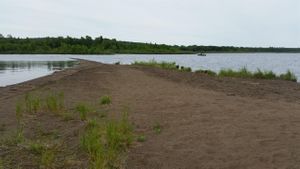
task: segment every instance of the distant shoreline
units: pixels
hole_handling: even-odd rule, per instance
[[[182,45],[173,45],[150,43],[135,42],[121,41],[114,39],[105,38],[101,36],[96,38],[93,38],[89,36],[79,38],[65,37],[53,37],[31,38],[17,38],[13,37],[3,38],[5,37],[0,38],[0,54],[90,54],[138,54],[185,54],[208,53],[264,53],[268,52],[285,53],[300,53],[300,48],[271,47],[246,47],[224,46],[215,46],[193,45],[186,46]]]
[[[198,53],[107,53],[101,54],[103,53],[96,54],[92,54],[86,53],[82,54],[78,53],[0,53],[0,55],[195,55]],[[243,54],[260,54],[258,53],[266,54],[270,53],[270,54],[274,53],[275,54],[281,54],[279,53],[286,54],[300,54],[300,52],[206,52],[206,54]]]

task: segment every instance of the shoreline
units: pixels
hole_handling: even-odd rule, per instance
[[[80,147],[79,139],[86,123],[80,119],[78,113],[73,112],[78,103],[85,103],[93,107],[99,107],[99,111],[105,114],[104,120],[116,118],[125,110],[129,115],[129,120],[134,126],[134,133],[138,136],[143,136],[143,141],[134,141],[124,159],[124,168],[136,169],[143,168],[147,169],[156,168],[195,168],[199,167],[214,168],[229,168],[234,165],[238,168],[264,168],[268,169],[277,166],[284,168],[292,165],[297,166],[300,156],[293,156],[298,150],[300,135],[300,126],[296,125],[300,119],[300,85],[296,83],[277,80],[267,80],[211,77],[200,73],[181,72],[134,65],[109,65],[91,61],[79,60],[80,64],[75,67],[66,69],[47,76],[11,86],[0,88],[0,112],[1,140],[15,133],[16,125],[16,103],[23,98],[29,92],[33,95],[44,97],[51,92],[64,92],[66,110],[72,114],[71,118],[67,120],[57,115],[50,114],[42,109],[40,113],[24,113],[24,137],[29,140],[45,140],[50,145],[57,142],[62,143],[59,151],[54,150],[55,154],[54,166],[68,168],[85,168],[89,166],[88,157]],[[0,144],[0,156],[6,168],[14,168],[18,164],[24,168],[39,168],[39,156],[26,149],[28,142],[12,145]],[[99,106],[99,99],[103,96],[109,96],[113,102],[108,106]],[[94,111],[86,116],[91,119],[97,117]],[[40,135],[40,130],[49,134]]]

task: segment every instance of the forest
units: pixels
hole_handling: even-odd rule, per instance
[[[272,47],[266,48],[241,47],[225,46],[196,46],[198,45],[186,46],[171,45],[161,44],[146,43],[134,42],[120,41],[115,39],[111,39],[105,38],[101,36],[94,38],[87,36],[79,38],[68,37],[54,37],[32,38],[20,38],[9,35],[5,37],[0,33],[0,54],[182,54],[205,53],[222,53],[220,52],[229,53],[236,53],[259,52],[280,52],[284,53],[289,52],[297,53],[300,52],[300,48],[276,48]]]

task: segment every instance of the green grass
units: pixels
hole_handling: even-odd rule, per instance
[[[81,137],[80,143],[83,149],[89,154],[90,160],[90,168],[100,169],[113,168],[119,168],[121,165],[121,160],[122,156],[126,151],[131,144],[133,140],[133,129],[131,124],[129,123],[127,114],[125,112],[120,120],[112,120],[105,122],[100,122],[97,120],[90,120],[87,125],[84,133]]]
[[[156,134],[160,134],[162,130],[162,125],[161,127],[160,123],[156,123],[153,127],[153,131],[154,130]]]
[[[259,69],[256,71],[252,72],[248,70],[245,67],[241,69],[236,71],[231,69],[223,69],[219,72],[218,76],[223,77],[230,77],[247,78],[266,79],[271,79],[275,80],[277,79],[289,81],[297,82],[297,79],[295,75],[289,70],[285,73],[278,75],[271,71],[262,71]]]
[[[100,104],[105,105],[107,105],[111,104],[111,98],[108,96],[102,96],[100,99]]]
[[[16,113],[17,125],[20,126],[22,122],[23,118],[23,113],[22,106],[20,102],[17,102],[16,107]]]
[[[167,62],[163,61],[161,62],[157,62],[157,61],[153,59],[149,61],[136,61],[132,64],[135,65],[148,66],[153,67],[157,67],[165,69],[177,70],[179,68],[176,64],[175,62]]]
[[[4,169],[4,163],[1,157],[0,159],[0,169]]]
[[[238,77],[249,78],[253,76],[253,74],[244,67],[245,68],[239,69],[241,70],[236,71],[232,69],[224,69],[220,70],[219,74],[218,75],[218,76],[223,77]]]
[[[282,74],[278,77],[282,80],[286,80],[290,81],[297,82],[297,78],[294,73],[293,73],[289,70],[284,74]]]
[[[39,155],[41,155],[46,148],[44,145],[39,142],[30,142],[29,145],[28,150],[34,154]]]
[[[83,121],[87,120],[87,115],[91,110],[87,105],[83,103],[79,103],[76,107],[76,110],[79,114],[81,120]]]
[[[54,163],[55,159],[55,155],[54,151],[49,149],[46,149],[42,151],[40,164],[42,168],[44,168],[48,169],[53,168]]]
[[[193,70],[189,67],[186,67],[177,65],[175,62],[169,62],[163,61],[159,62],[153,59],[152,60],[146,61],[136,61],[132,64],[135,65],[145,66],[152,67],[156,67],[164,69],[172,70],[176,70],[184,72],[190,72]]]
[[[28,93],[25,96],[25,111],[28,113],[36,113],[40,110],[41,106],[41,99],[37,96],[33,96],[32,94]]]
[[[46,109],[51,112],[57,114],[59,114],[64,113],[65,109],[64,100],[64,93],[60,92],[58,93],[52,93],[46,97],[45,101],[46,103]]]
[[[137,136],[136,140],[139,142],[145,142],[146,141],[146,137],[144,135],[141,135]]]
[[[217,73],[213,71],[209,70],[204,70],[200,69],[200,70],[195,71],[195,73],[199,73],[206,74],[210,76],[217,76]]]

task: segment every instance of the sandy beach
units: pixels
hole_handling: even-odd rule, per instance
[[[276,80],[263,80],[213,77],[198,73],[182,72],[147,67],[124,65],[110,65],[82,60],[78,66],[41,78],[11,86],[0,88],[0,137],[4,139],[10,137],[16,129],[16,102],[24,97],[26,93],[31,92],[43,95],[49,91],[64,91],[66,106],[71,111],[78,102],[88,102],[94,104],[104,95],[109,95],[112,99],[112,104],[104,108],[109,118],[118,117],[125,108],[129,115],[129,119],[133,124],[135,134],[144,134],[147,139],[143,142],[134,142],[130,148],[124,163],[124,168],[133,169],[276,169],[295,169],[300,168],[300,87],[298,83]],[[52,141],[61,143],[61,147],[57,155],[55,168],[88,168],[88,157],[81,151],[78,138],[85,123],[75,117],[67,121],[56,116],[45,113],[34,114],[24,114],[24,131],[25,137],[33,140],[37,140],[37,131],[56,131],[59,136]],[[26,169],[39,168],[38,160],[21,146],[9,146],[3,143],[0,146],[0,156],[5,166],[12,168],[20,167]],[[161,125],[161,131],[158,135],[152,128],[157,124]]]

